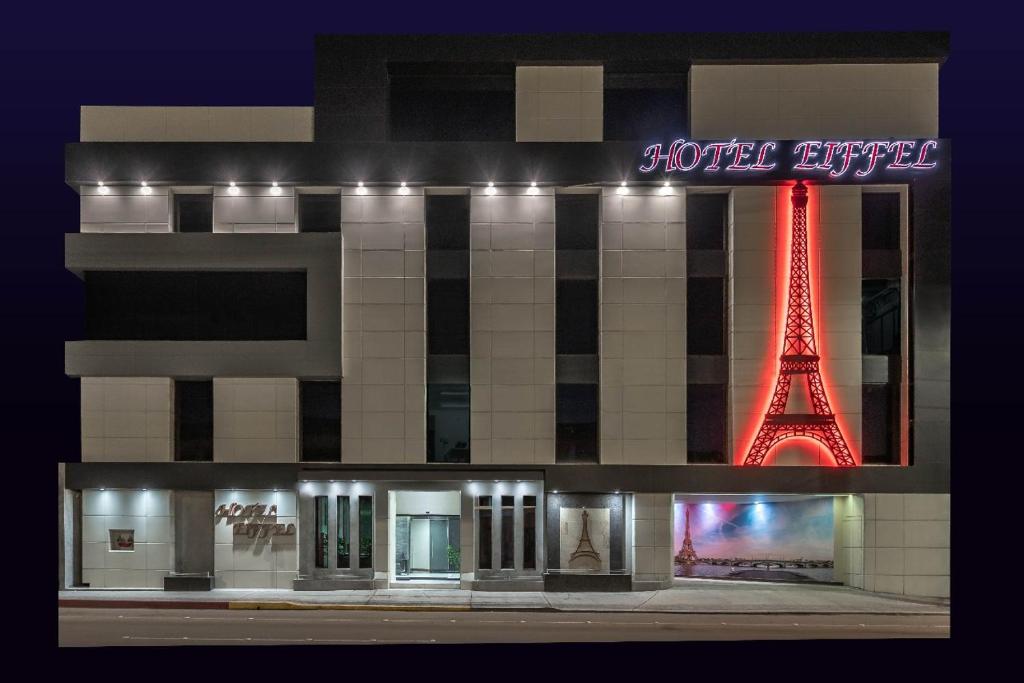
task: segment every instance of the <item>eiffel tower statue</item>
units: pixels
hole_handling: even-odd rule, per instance
[[[675,557],[675,563],[687,566],[691,566],[697,563],[698,557],[693,546],[690,533],[690,504],[684,504],[685,514],[685,533],[682,546]]]
[[[792,191],[792,236],[788,299],[784,344],[775,388],[770,405],[743,464],[760,466],[772,448],[786,438],[805,437],[816,440],[828,448],[837,466],[850,467],[856,464],[830,407],[826,391],[820,372],[813,320],[807,240],[807,188],[799,181]],[[786,409],[793,377],[805,377],[814,413],[787,414]]]
[[[579,559],[588,560],[592,560],[599,568],[601,560],[599,554],[593,546],[589,537],[588,520],[588,513],[584,507],[581,516],[582,527],[581,536],[577,548],[570,556],[569,560],[570,566]]]

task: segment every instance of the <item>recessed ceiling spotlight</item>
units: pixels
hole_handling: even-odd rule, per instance
[[[367,194],[367,189],[362,181],[357,182],[356,194],[362,196]]]
[[[151,195],[153,190],[146,181],[141,181],[141,193],[144,195]]]
[[[271,189],[271,193],[274,195],[280,195],[282,191],[280,187],[276,181],[273,181]]]
[[[488,182],[487,189],[486,187],[485,192],[488,196],[492,196],[496,194],[496,189],[493,182]]]
[[[231,181],[229,184],[228,193],[233,196],[237,196],[239,193],[239,189],[234,181]]]
[[[539,190],[535,181],[530,183],[530,186],[527,192],[528,195],[535,196],[539,194]]]
[[[409,194],[409,189],[407,186],[406,182],[402,181],[400,185],[399,190],[399,194],[404,196]]]
[[[629,190],[625,181],[624,180],[616,190],[616,193],[620,195],[625,195],[629,193]]]
[[[672,195],[672,189],[669,181],[665,181],[664,185],[659,189],[659,194],[663,196]]]
[[[99,194],[104,195],[108,195],[110,191],[110,187],[106,186],[104,182],[100,181],[98,183],[98,190]]]

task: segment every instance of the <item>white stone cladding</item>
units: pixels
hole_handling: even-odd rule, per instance
[[[215,462],[295,462],[298,458],[298,384],[295,378],[213,378],[213,429]]]
[[[81,454],[83,462],[161,462],[173,460],[173,388],[171,379],[158,377],[121,378],[82,377],[80,386],[81,400]]]
[[[603,141],[603,97],[604,73],[603,66],[519,66],[516,70],[516,141],[521,142],[547,141],[552,142],[585,141]]]
[[[627,195],[619,195],[614,188],[604,188],[601,200],[600,429],[601,463],[651,465],[684,464],[686,459],[686,362],[685,199],[679,191],[664,197],[654,190],[633,188]]]
[[[426,376],[424,195],[420,188],[410,188],[407,195],[400,194],[397,188],[371,188],[361,196],[352,187],[344,190],[342,200],[343,295],[342,314],[342,463],[425,463],[426,452],[425,383]]]
[[[214,495],[214,509],[210,511],[210,519],[214,526],[214,562],[215,588],[291,589],[293,580],[298,576],[298,558],[297,545],[300,533],[296,511],[296,494],[292,491],[260,490],[215,490]],[[265,515],[230,520],[214,515],[220,505],[230,507],[233,502],[243,506],[262,504],[268,506]],[[273,525],[295,525],[294,534],[269,533],[264,537],[251,538],[248,534],[236,534],[233,527],[237,523]],[[276,515],[269,515],[270,505],[277,505]]]
[[[691,137],[695,139],[760,139],[847,138],[936,137],[938,133],[938,63],[917,64],[695,65],[691,66],[689,96]]]
[[[275,189],[279,191],[276,195],[272,186],[237,186],[238,194],[231,194],[228,187],[220,185],[214,188],[213,211],[213,233],[296,233],[295,188],[282,186]]]
[[[81,106],[80,111],[80,141],[88,142],[313,142],[313,108],[261,106],[254,107],[154,106]]]
[[[500,188],[494,197],[474,188],[470,208],[471,281],[470,286],[471,463],[548,464],[555,462],[555,362],[554,193],[544,188],[534,197],[521,188]]]
[[[741,464],[768,404],[777,374],[781,327],[787,307],[790,189],[786,187],[735,187],[730,194],[728,334],[730,375],[729,400],[732,464]],[[845,436],[859,462],[861,426],[861,314],[860,187],[848,186],[811,187],[808,208],[810,235],[811,284],[820,364],[830,401]],[[834,461],[825,446],[803,440],[785,441],[771,451],[765,464],[831,465]],[[799,405],[808,406],[806,383],[793,381],[787,412],[800,412]]]
[[[163,587],[163,578],[174,569],[174,528],[172,492],[165,490],[115,489],[85,489],[82,493],[82,580],[92,588],[142,588],[159,589]],[[110,530],[133,531],[135,550],[111,550]]]
[[[101,194],[98,185],[80,187],[80,233],[170,233],[170,198],[167,186],[155,186],[150,188],[151,194],[144,194],[140,185],[111,185],[106,188],[107,194]]]
[[[672,516],[673,509],[672,494],[637,494],[633,495],[633,582],[657,582],[662,583],[670,580],[673,574],[673,559],[672,555],[673,541]]]

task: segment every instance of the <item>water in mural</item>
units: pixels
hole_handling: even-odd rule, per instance
[[[829,582],[833,580],[833,501],[829,496],[788,502],[759,502],[745,503],[725,502],[675,503],[674,568],[676,576],[732,578],[754,580],[810,582]]]

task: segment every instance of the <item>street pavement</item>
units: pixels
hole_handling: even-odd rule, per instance
[[[594,612],[486,611],[442,612],[290,610],[256,611],[193,609],[123,609],[109,608],[59,608],[58,640],[61,646],[271,645],[414,644],[620,642],[645,641],[903,638],[949,638],[949,614],[708,614],[624,612]]]

